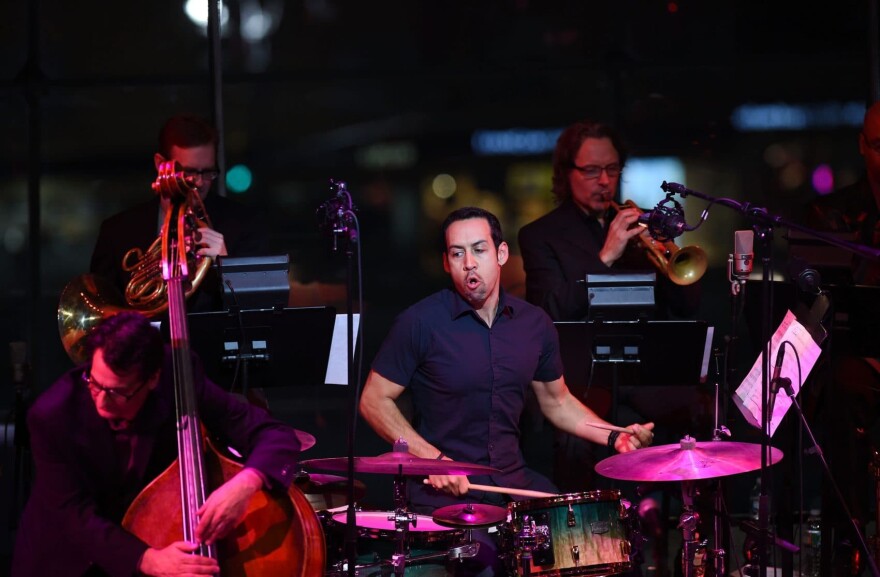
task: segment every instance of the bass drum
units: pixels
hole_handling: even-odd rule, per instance
[[[456,561],[448,561],[449,550],[466,544],[464,531],[438,525],[430,516],[416,515],[415,528],[411,525],[407,534],[407,548],[409,552],[405,562],[405,575],[416,577],[450,577],[454,575]],[[397,535],[393,518],[394,513],[387,511],[356,511],[357,538],[357,554],[355,576],[360,577],[376,577],[394,575],[391,561],[397,546]],[[348,577],[348,571],[344,551],[344,540],[347,511],[343,508],[322,513],[326,529],[328,569],[326,577]]]
[[[615,490],[604,490],[560,495],[553,497],[508,503],[508,522],[500,526],[500,541],[502,554],[511,574],[521,577],[526,575],[530,577],[549,576],[559,577],[608,575],[628,571],[632,565],[625,521],[627,510],[621,503],[620,492]],[[526,570],[524,554],[531,551],[531,559]]]

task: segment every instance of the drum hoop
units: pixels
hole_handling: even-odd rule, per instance
[[[409,527],[410,539],[430,540],[436,538],[455,538],[465,533],[462,529],[448,528],[435,523],[430,515],[417,514],[417,527]],[[356,511],[356,526],[360,536],[373,536],[373,538],[393,538],[395,534],[395,528],[389,520],[389,527],[370,527],[357,523],[357,516],[360,515],[364,518],[370,515],[391,515],[394,511]],[[331,515],[330,520],[333,524],[345,527],[347,520],[345,511]],[[419,523],[430,522],[435,525],[429,530],[420,529]]]
[[[562,494],[552,497],[541,498],[518,501],[513,501],[507,504],[509,512],[514,513],[518,511],[528,511],[568,504],[575,504],[586,503],[619,501],[621,497],[621,490],[613,489],[604,489],[585,492]]]

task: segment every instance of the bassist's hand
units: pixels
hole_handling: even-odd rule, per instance
[[[229,534],[243,519],[247,511],[247,505],[251,498],[263,485],[263,479],[257,471],[249,468],[245,468],[213,492],[198,511],[199,523],[196,529],[196,537],[199,542],[210,545]]]
[[[147,549],[139,562],[138,571],[142,574],[157,577],[192,577],[204,575],[216,575],[220,569],[217,561],[211,558],[190,554],[198,548],[197,544],[184,541],[178,541],[162,549]]]

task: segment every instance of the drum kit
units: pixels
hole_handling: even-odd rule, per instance
[[[487,529],[498,532],[499,553],[511,575],[518,577],[547,576],[596,576],[622,573],[632,569],[632,551],[629,539],[630,510],[617,489],[545,496],[512,502],[505,507],[465,502],[436,509],[431,517],[412,513],[407,508],[405,477],[435,475],[489,475],[500,472],[492,467],[446,460],[424,459],[410,454],[404,441],[397,441],[392,452],[373,457],[354,457],[354,472],[394,475],[394,511],[354,511],[358,537],[369,541],[373,556],[356,560],[354,574],[360,577],[395,575],[447,576],[454,573],[453,563],[476,556],[480,545],[471,538],[473,529]],[[677,444],[650,447],[609,457],[595,465],[598,473],[609,478],[628,481],[682,482],[685,500],[679,526],[683,534],[683,572],[684,576],[705,574],[684,563],[705,553],[706,541],[697,541],[696,526],[698,515],[693,509],[689,489],[694,481],[717,478],[760,469],[761,445],[723,441],[698,442],[687,436]],[[305,487],[322,496],[330,492],[342,496],[347,480],[329,475],[308,474]],[[306,469],[349,471],[349,458],[310,459],[301,463]],[[326,510],[325,522],[335,535],[341,534],[349,514],[347,505]],[[328,577],[349,575],[349,560],[328,554]],[[774,464],[782,458],[782,451],[769,447],[767,463]],[[497,488],[500,493],[525,494],[515,489]],[[364,495],[363,484],[356,486],[356,500]],[[328,538],[328,551],[335,546]]]

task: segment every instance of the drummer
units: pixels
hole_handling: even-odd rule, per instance
[[[495,475],[471,478],[475,484],[557,493],[550,480],[527,468],[519,448],[519,423],[528,386],[533,389],[543,414],[559,429],[623,453],[651,445],[654,423],[629,425],[632,434],[608,430],[609,424],[571,395],[564,382],[557,331],[544,311],[506,293],[500,286],[501,268],[509,259],[508,246],[502,239],[500,222],[492,213],[472,206],[452,211],[443,224],[443,267],[452,278],[453,288],[440,291],[411,306],[398,317],[375,358],[361,397],[360,412],[379,435],[391,443],[401,437],[407,441],[410,453],[418,457],[486,465],[502,471]],[[464,502],[502,505],[514,495],[471,490],[468,476],[433,475],[424,481],[410,482],[409,495],[414,511],[427,514],[436,508]],[[395,402],[406,389],[410,389],[418,430],[414,429]],[[474,567],[474,574],[492,575],[492,568]],[[483,562],[496,565],[493,558]]]

